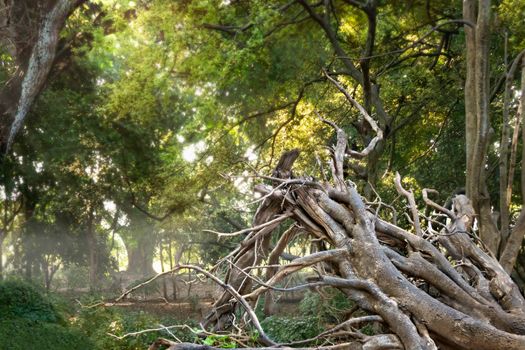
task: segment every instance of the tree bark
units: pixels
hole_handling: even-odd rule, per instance
[[[12,144],[16,135],[22,126],[35,99],[41,91],[46,81],[54,60],[60,32],[68,16],[83,1],[79,0],[58,0],[49,2],[41,6],[49,11],[43,15],[42,20],[38,27],[35,42],[28,40],[31,36],[27,36],[24,44],[31,43],[31,51],[27,63],[22,55],[24,51],[20,52],[13,48],[11,52],[21,57],[15,57],[20,64],[22,69],[11,83],[2,92],[0,96],[11,96],[10,101],[16,101],[14,105],[3,105],[2,112],[4,120],[2,127],[1,140],[4,150],[8,151]],[[23,0],[9,3],[10,7],[9,13],[14,17],[7,20],[11,23],[18,25],[17,20],[28,14],[20,9],[18,2],[26,4]],[[17,30],[10,26],[11,35],[16,38],[18,43],[21,38],[17,36]],[[10,126],[4,121],[9,120]]]
[[[298,228],[293,226],[284,233],[281,237],[277,244],[271,252],[268,259],[268,265],[278,265],[280,257],[289,243],[297,233],[299,231]],[[264,312],[265,316],[269,316],[275,314],[275,304],[273,300],[271,291],[268,291],[265,296],[264,303]],[[271,267],[266,270],[266,279],[269,280],[274,276],[277,271],[277,267]]]
[[[3,280],[4,276],[4,261],[3,257],[4,253],[3,248],[5,237],[5,232],[4,230],[0,230],[0,281]]]
[[[89,208],[88,218],[86,224],[86,230],[88,246],[89,258],[89,284],[90,290],[96,290],[98,286],[98,248],[96,232],[94,225],[94,214],[93,209]]]
[[[126,249],[128,254],[128,266],[126,271],[138,279],[150,276],[155,274],[152,266],[153,262],[154,248],[154,244],[146,238],[147,239],[142,239],[138,242],[130,242],[125,240]]]
[[[477,132],[477,114],[476,110],[477,100],[475,90],[475,83],[476,49],[476,28],[466,24],[464,26],[466,45],[466,73],[464,93],[465,95],[465,125],[466,145],[466,195],[471,198],[475,190],[474,180],[470,177],[474,173],[473,162],[473,158]],[[476,0],[463,0],[463,18],[471,23],[476,23]]]
[[[161,268],[161,273],[165,272],[165,267],[163,259],[164,259],[163,248],[163,242],[164,241],[160,240],[159,245],[159,256]],[[163,296],[166,301],[168,299],[167,284],[166,278],[163,278],[162,281],[162,286]]]
[[[507,273],[511,273],[522,245],[523,239],[525,235],[525,211],[523,208],[523,204],[525,204],[525,142],[524,144],[525,136],[525,87],[525,55],[522,59],[521,82],[521,94],[517,119],[522,119],[522,162],[521,177],[522,203],[522,211],[507,240],[500,258],[500,262]]]
[[[172,247],[172,242],[171,237],[168,237],[168,253],[170,270],[173,270],[174,266]],[[175,276],[171,276],[170,279],[172,287],[172,299],[175,301],[177,298],[177,289],[176,280]]]
[[[500,248],[505,246],[508,235],[510,221],[510,209],[509,207],[511,199],[509,194],[512,188],[512,174],[512,170],[509,175],[509,166],[510,122],[509,117],[511,85],[510,72],[507,72],[506,75],[503,102],[503,112],[501,137],[500,146],[499,177],[499,182],[500,222],[501,241]],[[504,63],[506,69],[508,66],[508,38],[506,33],[505,38]]]
[[[472,29],[469,25],[465,25],[466,41],[467,73],[465,87],[466,141],[467,156],[466,185],[467,195],[472,201],[473,206],[478,216],[479,230],[481,239],[490,251],[497,257],[500,240],[500,233],[493,219],[490,198],[486,181],[486,164],[488,147],[490,139],[490,130],[489,105],[490,100],[489,77],[489,50],[491,7],[491,0],[481,0],[477,1],[471,0],[464,0],[463,5],[464,19],[475,25]]]

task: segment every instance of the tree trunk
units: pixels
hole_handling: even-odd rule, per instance
[[[4,230],[0,230],[0,281],[3,280],[4,276],[4,269],[3,248],[5,237],[5,232]]]
[[[5,127],[2,143],[8,151],[16,135],[22,126],[33,102],[42,89],[46,81],[54,60],[60,32],[64,25],[66,19],[80,2],[75,0],[58,0],[55,2],[48,3],[49,8],[48,12],[44,14],[42,21],[39,25],[35,41],[32,46],[28,64],[23,66],[24,75],[19,84],[16,82],[11,84],[8,89],[20,90],[6,93],[12,96],[17,95],[16,104],[7,108],[3,112],[13,121],[8,131]],[[16,20],[15,17],[10,20]],[[14,4],[10,5],[14,8]]]
[[[170,270],[173,270],[174,266],[172,247],[172,241],[170,236],[168,239],[168,253]],[[177,298],[177,292],[176,277],[177,276],[173,275],[169,277],[171,282],[172,288],[172,299],[174,302]]]
[[[466,145],[467,152],[466,187],[467,195],[472,201],[473,207],[478,215],[479,233],[483,242],[493,254],[497,257],[500,240],[500,233],[493,219],[490,197],[486,182],[486,164],[488,147],[490,139],[490,132],[489,104],[490,100],[489,81],[489,43],[490,33],[489,28],[491,13],[491,7],[490,0],[478,0],[476,5],[476,0],[464,0],[463,11],[464,19],[470,22],[470,25],[465,25],[466,41],[466,55],[467,73],[465,85]]]
[[[155,244],[154,240],[141,232],[131,237],[123,236],[128,258],[128,266],[126,272],[138,279],[151,276],[155,274],[152,266],[154,254]]]
[[[464,93],[465,93],[465,115],[466,157],[466,194],[470,199],[475,191],[475,187],[474,180],[470,176],[474,174],[473,165],[473,157],[477,131],[476,95],[475,90],[475,68],[476,64],[475,57],[476,53],[475,28],[465,24],[464,28],[466,41],[466,73]],[[463,0],[463,18],[473,24],[476,23],[476,0]]]
[[[94,215],[93,210],[89,207],[88,220],[87,218],[86,228],[89,257],[89,282],[90,290],[96,290],[98,283],[98,249],[97,238],[95,229],[94,224]]]
[[[165,271],[164,263],[163,258],[164,260],[163,251],[163,244],[162,239],[159,243],[159,255],[161,268],[161,272],[164,273]],[[167,284],[166,278],[163,278],[162,281],[163,298],[166,300],[168,299]]]
[[[509,273],[511,273],[522,245],[523,239],[525,235],[525,211],[522,205],[522,211],[509,236],[507,240],[500,258],[500,262],[504,269]],[[522,118],[522,163],[521,176],[522,202],[525,203],[525,123],[525,56],[523,56],[522,60],[521,89],[521,95],[517,119]]]

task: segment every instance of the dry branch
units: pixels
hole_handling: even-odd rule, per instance
[[[211,274],[198,270],[222,286],[224,291],[203,321],[203,326],[212,332],[252,327],[259,331],[261,345],[270,344],[284,348],[289,345],[311,344],[315,340],[328,341],[335,345],[315,347],[319,349],[394,349],[427,350],[441,348],[488,350],[525,348],[525,300],[517,287],[497,260],[480,243],[472,229],[475,216],[471,203],[463,194],[454,197],[452,209],[447,209],[431,200],[428,195],[435,191],[424,189],[423,196],[424,203],[436,211],[425,219],[430,222],[442,221],[440,232],[435,231],[430,224],[426,231],[419,223],[419,212],[413,194],[402,187],[400,177],[395,178],[398,192],[407,198],[416,233],[381,219],[380,213],[362,199],[355,184],[344,179],[342,164],[345,160],[347,136],[333,123],[325,121],[337,131],[337,143],[332,149],[332,184],[292,176],[292,165],[298,155],[296,151],[286,153],[272,177],[273,186],[259,186],[257,190],[265,195],[256,213],[250,233],[222,263],[228,271],[223,282]],[[345,321],[311,339],[291,344],[276,344],[266,336],[253,312],[261,296],[270,291],[274,293],[310,288],[317,290],[328,287],[338,288],[360,308],[371,314],[367,320],[382,321],[386,333],[369,337],[357,331],[346,329],[354,320]],[[324,248],[280,265],[278,257],[290,242],[296,228]],[[288,275],[316,265],[317,276],[308,279],[308,283],[284,289],[279,285]],[[211,350],[215,348],[200,345],[167,343],[170,349]],[[239,318],[235,316],[239,309],[248,314],[250,320],[237,326]],[[276,230],[287,221],[294,221],[290,230]],[[272,235],[279,243],[270,249]],[[254,273],[263,268],[268,268],[266,275]],[[445,214],[447,218],[446,224],[442,219]]]
[[[309,281],[312,285],[337,287],[361,308],[382,319],[389,332],[382,335],[399,341],[400,347],[406,349],[435,349],[439,346],[447,346],[456,349],[518,349],[525,347],[525,316],[524,299],[508,275],[494,258],[473,242],[472,223],[474,217],[472,208],[465,196],[457,196],[451,211],[429,199],[428,194],[434,191],[425,189],[423,195],[425,203],[436,211],[437,216],[445,214],[449,220],[433,241],[427,241],[424,237],[436,236],[425,233],[419,222],[418,209],[412,193],[402,188],[400,176],[396,180],[398,191],[407,198],[417,235],[379,218],[377,212],[364,203],[355,185],[344,180],[341,165],[346,153],[346,135],[332,123],[325,121],[337,131],[337,143],[332,150],[333,187],[325,183],[299,185],[300,181],[284,180],[275,182],[280,188],[279,194],[273,193],[271,188],[265,188],[270,194],[257,212],[257,217],[275,218],[284,213],[291,213],[291,219],[314,239],[324,241],[329,249],[298,258],[278,269],[264,280],[248,277],[263,260],[259,259],[261,242],[246,240],[240,245],[244,248],[233,256],[228,278],[242,281],[238,288],[251,304],[255,305],[259,297],[267,291],[279,292],[278,283],[289,274],[321,262],[331,268],[318,271],[319,276]],[[218,301],[206,319],[206,324],[216,330],[228,328],[228,323],[222,322],[236,308],[231,306],[234,300],[230,297]],[[334,332],[323,335],[338,343],[355,340],[357,335],[351,332]],[[242,259],[251,251],[250,262]],[[265,232],[267,238],[277,233]]]

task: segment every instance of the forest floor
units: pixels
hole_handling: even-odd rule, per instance
[[[125,311],[140,311],[159,316],[171,315],[181,320],[190,319],[198,319],[203,316],[211,307],[213,303],[213,299],[202,299],[196,300],[175,302],[171,301],[167,301],[160,299],[155,300],[127,300],[114,305],[116,307],[124,310]]]
[[[197,320],[202,319],[205,314],[211,309],[214,300],[210,298],[208,299],[202,299],[176,302],[159,299],[153,300],[127,300],[114,305],[114,307],[127,311],[144,312],[159,317],[170,315],[180,320]],[[299,300],[287,300],[280,303],[277,314],[282,316],[287,315],[292,316],[297,313]]]

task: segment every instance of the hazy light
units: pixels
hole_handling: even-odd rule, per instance
[[[103,202],[104,209],[109,212],[109,213],[114,214],[116,210],[116,205],[113,201],[107,200]]]
[[[255,161],[257,159],[257,155],[254,151],[254,147],[252,146],[248,148],[245,153],[244,156],[249,161]]]
[[[182,154],[182,158],[186,161],[191,163],[192,162],[193,162],[197,159],[198,153],[202,152],[206,149],[206,145],[204,141],[200,141],[198,142],[190,145],[183,148]]]
[[[33,161],[33,165],[35,169],[35,170],[37,173],[41,173],[43,170],[43,162],[41,161]]]
[[[118,270],[120,271],[124,271],[127,269],[128,261],[127,251],[125,245],[124,241],[121,236],[117,233],[115,233],[114,236],[114,244],[113,248],[111,252],[111,256],[114,257],[118,265]]]

